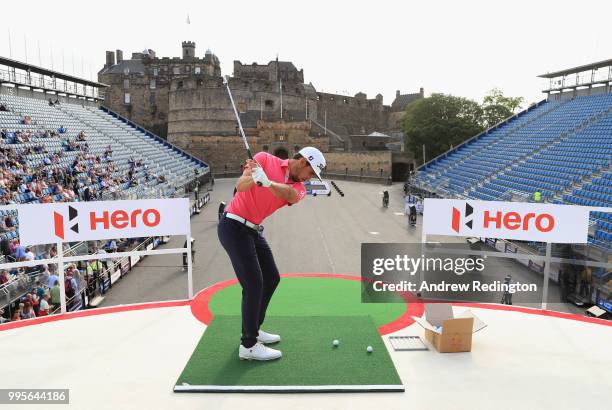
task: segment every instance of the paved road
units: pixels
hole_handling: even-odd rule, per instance
[[[308,197],[296,206],[282,208],[264,222],[265,230],[264,234],[271,246],[280,272],[302,272],[335,273],[360,275],[360,249],[363,242],[410,242],[419,243],[421,238],[420,217],[416,228],[408,227],[407,217],[403,215],[403,193],[401,183],[390,186],[365,183],[337,181],[345,194],[343,198],[334,191],[331,197]],[[179,254],[148,257],[117,283],[106,296],[101,306],[164,300],[183,299],[187,297],[187,274],[181,270],[182,263]],[[234,277],[230,262],[217,237],[217,208],[220,201],[228,202],[231,198],[235,179],[216,179],[211,202],[201,213],[192,217],[192,234],[195,239],[194,289],[196,293],[207,286]],[[503,260],[504,270],[516,280],[533,280],[535,274],[517,263]],[[385,188],[390,191],[390,208],[381,208],[382,192]],[[548,307],[557,310],[579,312],[578,308],[568,305],[555,305]],[[165,247],[183,247],[184,238],[174,237]],[[551,292],[556,292],[556,287],[551,281]]]

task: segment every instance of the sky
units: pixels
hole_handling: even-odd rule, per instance
[[[105,61],[105,50],[123,49],[124,59],[146,48],[154,49],[158,57],[181,56],[181,41],[186,40],[196,41],[196,55],[202,57],[208,47],[220,58],[222,75],[232,74],[233,61],[266,64],[278,56],[281,61],[291,61],[304,72],[306,82],[312,82],[318,91],[353,95],[360,91],[372,98],[381,92],[385,104],[391,104],[398,89],[404,94],[417,92],[423,86],[426,95],[437,92],[466,97],[479,101],[494,87],[500,88],[505,95],[525,97],[526,104],[542,100],[545,82],[536,75],[612,58],[612,25],[609,20],[612,10],[611,1],[488,0],[368,1],[319,0],[299,1],[207,1],[177,0],[161,3],[108,0],[104,2],[90,2],[62,0],[49,1],[29,0],[27,15],[21,7],[3,7],[3,18],[0,27],[0,55],[23,61],[27,62],[95,80]]]

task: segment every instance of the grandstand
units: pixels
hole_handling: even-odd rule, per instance
[[[540,192],[542,202],[602,207],[612,206],[612,95],[607,87],[600,87],[600,93],[589,95],[579,95],[576,91],[543,101],[497,125],[423,165],[418,169],[413,183],[420,188],[443,197],[488,200],[533,201],[535,192]],[[604,250],[612,250],[612,214],[595,212],[591,214],[595,228],[588,242]]]
[[[65,143],[68,139],[77,140],[78,133],[83,132],[87,137],[87,153],[104,158],[105,150],[110,146],[113,151],[111,162],[115,165],[112,177],[124,175],[130,167],[130,159],[142,161],[142,168],[146,165],[147,171],[158,176],[163,175],[166,182],[160,182],[157,178],[153,180],[145,180],[145,169],[140,169],[136,172],[134,181],[121,183],[117,188],[119,198],[142,198],[168,196],[191,179],[197,170],[199,174],[207,173],[207,165],[175,147],[154,138],[98,108],[79,104],[64,103],[51,106],[44,99],[17,97],[0,93],[0,101],[10,111],[0,112],[0,128],[6,131],[6,137],[2,144],[4,148],[25,149],[41,144],[47,153],[64,151],[59,163],[46,166],[44,162],[45,152],[26,155],[27,164],[32,170],[67,167],[82,150],[70,150]],[[36,135],[28,139],[29,143],[17,143],[16,133],[35,133],[36,131],[57,130],[62,127],[67,131],[58,138],[50,138]],[[17,203],[40,202],[31,192],[28,196],[22,193],[18,197]],[[102,182],[80,187],[80,195],[88,186],[97,190],[105,188]],[[31,117],[32,124],[24,124],[22,119],[26,116]],[[62,200],[56,194],[54,200]],[[25,177],[28,183],[32,178]],[[110,194],[103,197],[110,198]]]
[[[1,64],[11,66],[9,70],[0,72],[0,79],[6,86],[0,86],[0,205],[10,205],[97,200],[178,197],[187,195],[195,181],[206,182],[210,177],[208,165],[137,125],[99,105],[99,92],[104,85],[2,58]],[[52,286],[48,271],[44,272],[44,266],[29,268],[13,268],[0,271],[0,309],[9,306],[8,312],[11,316],[21,302],[31,300],[34,293],[48,292]],[[2,209],[0,213],[0,240],[2,244],[1,263],[23,261],[25,249],[19,242],[19,222],[16,209]],[[78,266],[82,272],[75,273],[77,293],[68,303],[69,310],[84,308],[80,296],[86,292],[90,299],[110,285],[110,275],[116,268],[109,262],[107,269],[95,278],[83,276],[84,266]],[[65,256],[94,252],[105,245],[96,243],[67,243],[64,250]],[[159,238],[142,238],[138,240],[115,241],[124,250],[160,243]],[[31,251],[37,260],[53,256],[57,251],[53,245],[32,247]],[[26,77],[16,74],[19,69],[28,71]],[[122,261],[114,261],[118,267]]]

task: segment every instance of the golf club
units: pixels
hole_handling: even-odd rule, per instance
[[[245,146],[247,153],[249,159],[253,160],[253,156],[250,150],[250,148],[242,126],[241,121],[236,108],[231,91],[229,85],[229,76],[225,76],[225,83],[232,107],[238,124],[239,130]],[[259,182],[256,183],[259,186],[263,185]]]

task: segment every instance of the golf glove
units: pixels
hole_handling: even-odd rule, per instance
[[[253,180],[257,183],[261,183],[261,186],[266,187],[267,187],[271,186],[271,182],[268,178],[264,171],[261,167],[258,167],[253,171],[252,176]]]

